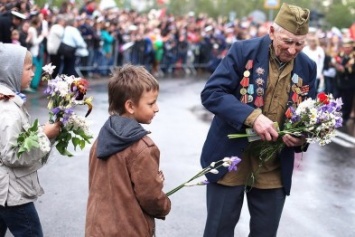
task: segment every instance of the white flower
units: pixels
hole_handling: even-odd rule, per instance
[[[49,74],[50,76],[53,72],[53,70],[57,67],[53,65],[53,67],[51,63],[50,63],[48,64],[43,67],[42,66],[43,71]]]
[[[228,162],[223,162],[222,166],[225,167],[229,167],[230,165],[230,163]]]
[[[184,186],[189,187],[195,186],[197,184],[190,182],[189,183],[185,183]]]
[[[73,129],[82,129],[86,135],[91,135],[91,133],[89,128],[91,123],[85,117],[74,114],[72,114],[69,118],[67,123],[66,126],[67,127],[73,127]]]
[[[39,127],[38,129],[38,133],[37,138],[38,136],[38,141],[39,147],[42,152],[47,153],[50,151],[51,147],[50,148],[50,143],[47,137],[44,133],[43,131],[43,127]]]
[[[307,110],[308,109],[314,108],[315,102],[316,101],[314,101],[310,98],[308,98],[308,99],[300,103],[297,108],[295,112],[298,115],[302,114],[300,113],[305,113]]]
[[[63,81],[58,81],[56,84],[56,88],[55,90],[57,93],[58,91],[61,97],[64,97],[69,94],[68,93],[69,88],[67,82]]]
[[[211,162],[210,167],[214,167],[216,163],[217,162]]]
[[[64,75],[64,79],[68,85],[70,85],[77,79],[73,76],[68,76]]]
[[[231,158],[229,157],[225,157],[225,159],[224,157],[222,161],[225,162],[231,162]]]
[[[213,174],[218,174],[220,172],[216,169],[211,169],[209,172]]]

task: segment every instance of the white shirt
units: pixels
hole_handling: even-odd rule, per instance
[[[64,32],[64,28],[62,25],[56,24],[50,28],[49,33],[47,37],[47,50],[50,55],[56,55]]]
[[[88,54],[86,42],[84,40],[79,30],[76,28],[72,26],[66,26],[64,30],[64,35],[62,41],[64,43],[70,46],[78,48],[76,50],[76,55],[79,56],[87,56]]]
[[[304,47],[303,52],[312,60],[316,63],[317,67],[317,78],[321,78],[324,65],[325,53],[322,47],[318,46],[317,46],[315,50],[311,49],[308,45]]]
[[[28,33],[31,37],[30,42],[31,44],[30,51],[33,57],[37,57],[39,53],[39,46],[42,41],[43,41],[44,37],[41,35],[42,36],[38,36],[37,29],[32,26],[30,26],[28,30]]]

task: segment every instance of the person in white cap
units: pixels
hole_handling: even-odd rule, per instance
[[[10,11],[12,12],[8,12],[2,15],[0,15],[0,42],[6,43],[10,43],[12,42],[11,37],[11,33],[13,29],[15,29],[21,24],[22,20],[26,19],[26,17],[24,14],[14,11]]]

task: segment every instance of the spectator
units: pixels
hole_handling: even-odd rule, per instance
[[[304,47],[303,52],[315,62],[317,66],[317,74],[316,87],[317,91],[323,91],[324,89],[324,84],[323,71],[325,55],[324,49],[319,45],[319,41],[317,37],[314,35],[308,37],[307,42],[308,44]]]
[[[85,16],[87,17],[83,17],[80,21],[79,27],[78,28],[87,46],[88,52],[88,56],[84,57],[81,58],[80,62],[80,66],[83,67],[81,70],[84,76],[90,75],[91,73],[90,67],[94,66],[93,65],[94,57],[94,39],[95,35],[93,26],[92,25],[92,17],[90,16]]]
[[[103,43],[102,48],[103,55],[102,62],[101,66],[106,68],[102,68],[101,73],[101,75],[105,76],[109,76],[110,72],[109,68],[113,66],[113,44],[115,39],[112,31],[109,31],[110,27],[110,22],[105,22],[107,23],[102,22],[101,29],[101,39]]]
[[[20,35],[18,30],[16,29],[15,28],[12,32],[11,38],[12,40],[12,44],[22,45],[21,44],[19,40],[20,36]]]
[[[338,95],[336,87],[336,78],[335,80],[336,74],[336,70],[334,66],[333,58],[334,54],[330,51],[330,47],[328,47],[328,43],[326,41],[322,41],[321,43],[321,47],[322,47],[325,53],[324,64],[323,71],[324,83],[325,87],[324,92],[328,94],[332,94],[337,99]]]
[[[61,56],[58,52],[58,50],[64,34],[65,20],[63,15],[58,15],[56,18],[56,23],[50,27],[50,29],[47,38],[47,49],[51,63],[57,67],[53,70],[52,76],[55,78],[58,74],[60,71],[62,67],[62,60]]]
[[[355,94],[355,60],[354,41],[351,39],[344,39],[341,49],[340,53],[336,57],[335,63],[335,67],[337,71],[337,86],[339,91],[339,95],[342,99],[343,103],[342,109],[343,115],[343,122],[345,126],[350,117],[352,111]]]
[[[46,36],[44,33],[38,36],[38,31],[37,29],[41,26],[41,22],[39,17],[33,17],[31,21],[31,24],[28,31],[28,36],[26,40],[26,42],[30,44],[30,51],[33,57],[33,60],[35,75],[31,82],[31,89],[33,90],[37,90],[41,80],[43,61],[43,54],[41,54],[40,45],[45,37]]]
[[[29,50],[31,46],[31,43],[26,41],[28,37],[28,30],[30,26],[30,22],[26,20],[24,21],[23,21],[20,31],[20,36],[19,40],[22,46],[28,49]]]
[[[7,12],[1,15],[0,13],[0,42],[7,43],[11,43],[12,41],[11,39],[12,29],[17,29],[20,25],[23,20],[27,18],[26,17],[25,15],[15,11],[10,11],[12,12]]]
[[[77,56],[87,56],[88,53],[86,48],[87,46],[77,27],[78,26],[75,20],[75,19],[70,17],[66,22],[66,28],[65,26],[62,42],[76,49],[74,54],[70,56],[64,56],[63,59],[63,68],[62,73],[68,75],[73,75],[77,77],[78,76],[78,72],[76,70],[76,62]],[[81,52],[85,52],[82,55]],[[60,51],[59,54],[61,53]]]

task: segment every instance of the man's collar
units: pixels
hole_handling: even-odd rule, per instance
[[[280,70],[284,68],[287,64],[286,62],[281,62],[275,54],[275,53],[272,42],[271,43],[269,47],[270,54],[270,58],[273,60],[274,60],[279,67]]]

